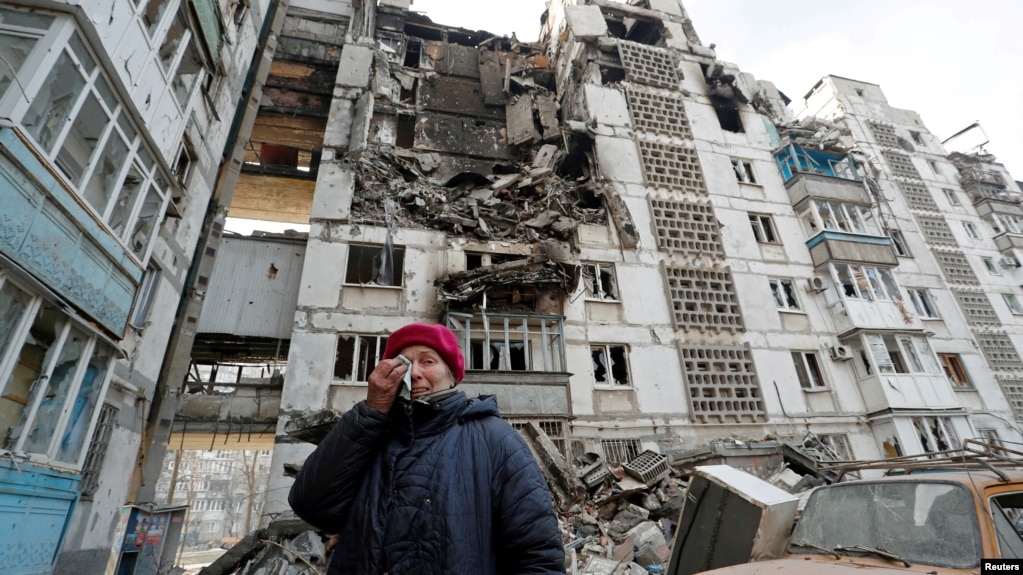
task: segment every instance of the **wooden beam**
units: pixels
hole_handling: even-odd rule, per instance
[[[308,224],[310,215],[313,195],[316,181],[255,174],[241,173],[229,211],[231,217],[301,224]]]

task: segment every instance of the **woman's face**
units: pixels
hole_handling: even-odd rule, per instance
[[[425,395],[454,387],[455,381],[450,369],[437,352],[425,345],[414,345],[402,349],[400,353],[413,362],[410,367],[412,373],[411,396],[413,400]]]

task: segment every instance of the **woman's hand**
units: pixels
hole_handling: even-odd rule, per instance
[[[406,364],[397,358],[380,360],[370,376],[367,394],[367,405],[372,408],[382,413],[388,413],[400,388],[404,374],[409,369]]]

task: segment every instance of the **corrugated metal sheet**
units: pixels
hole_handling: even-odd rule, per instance
[[[198,328],[199,333],[218,333],[248,336],[290,339],[292,330],[306,248],[305,241],[241,237],[224,237],[215,261]]]

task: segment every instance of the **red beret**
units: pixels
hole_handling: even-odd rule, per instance
[[[454,333],[445,326],[438,324],[433,325],[418,323],[413,323],[400,328],[391,334],[388,338],[383,358],[388,359],[394,358],[405,348],[415,345],[424,345],[436,351],[451,370],[456,385],[464,378],[465,369],[464,364],[464,357]]]

